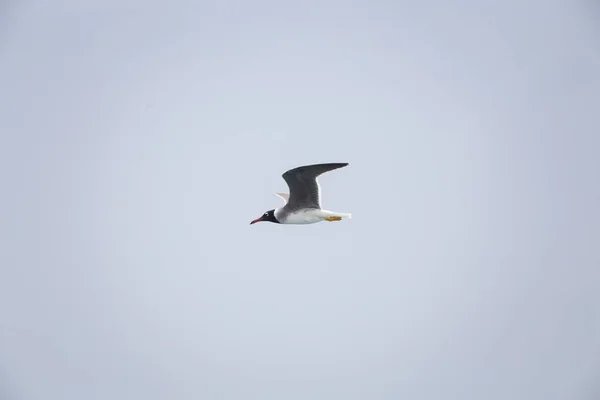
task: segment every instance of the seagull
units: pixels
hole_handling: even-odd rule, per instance
[[[321,194],[320,186],[317,179],[323,173],[347,166],[349,163],[327,163],[323,164],[318,164],[302,166],[286,171],[282,176],[288,185],[290,194],[282,193],[273,193],[282,199],[286,204],[282,207],[267,211],[260,217],[252,221],[251,225],[258,222],[269,222],[283,224],[311,224],[323,221],[338,221],[351,218],[351,213],[341,213],[328,211],[321,208],[320,202]]]

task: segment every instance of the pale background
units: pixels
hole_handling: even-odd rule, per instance
[[[235,399],[598,400],[600,395],[600,16],[594,2],[564,1],[281,1],[163,2],[101,0],[13,1],[0,7],[0,399],[5,400]],[[271,193],[288,190],[280,175],[289,168],[308,163],[350,162],[350,166],[321,177],[324,208],[353,213],[353,220],[307,226],[249,225],[250,220],[281,204]]]

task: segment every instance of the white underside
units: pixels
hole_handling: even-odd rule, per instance
[[[351,219],[351,213],[341,213],[335,212],[319,209],[312,209],[302,210],[298,212],[290,214],[283,220],[279,216],[281,208],[275,210],[275,217],[283,224],[310,224],[320,222],[325,220],[325,218],[333,216],[341,217],[343,219]]]

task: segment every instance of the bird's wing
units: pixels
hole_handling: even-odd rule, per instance
[[[289,198],[286,207],[294,209],[305,208],[320,208],[320,188],[317,177],[326,172],[347,166],[349,163],[327,163],[325,164],[317,164],[298,167],[287,171],[282,176],[286,182],[290,190]]]
[[[274,195],[280,198],[286,203],[288,202],[289,196],[288,194],[284,193],[274,193]]]

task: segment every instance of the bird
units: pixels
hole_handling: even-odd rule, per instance
[[[289,195],[285,193],[273,193],[284,201],[285,206],[267,211],[258,218],[251,221],[250,225],[260,222],[268,222],[282,224],[311,224],[324,221],[332,222],[344,219],[351,219],[352,213],[342,213],[329,211],[321,209],[321,190],[317,178],[324,173],[347,166],[349,163],[325,163],[321,164],[305,165],[288,170],[282,176],[289,188]]]

